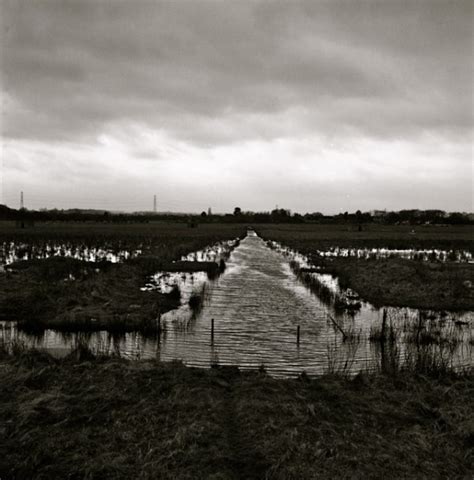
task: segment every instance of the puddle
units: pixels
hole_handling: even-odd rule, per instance
[[[221,260],[225,260],[224,261],[228,259],[232,250],[240,244],[240,239],[236,239],[227,241],[228,242],[220,242],[210,247],[197,251],[181,257],[181,261],[209,262],[215,262],[217,263]]]
[[[116,250],[104,248],[95,248],[83,246],[72,246],[65,244],[60,244],[50,243],[39,246],[12,242],[4,242],[0,248],[0,265],[5,266],[21,260],[44,259],[55,257],[66,257],[91,262],[96,262],[107,261],[113,263],[118,263],[137,256],[143,252],[139,249],[130,251],[128,250]]]
[[[472,252],[465,250],[451,250],[429,249],[400,249],[378,248],[369,248],[363,249],[334,247],[327,250],[316,250],[314,253],[315,256],[335,258],[354,258],[370,260],[374,260],[390,258],[400,258],[412,260],[425,261],[447,262],[470,263],[474,262]],[[277,242],[268,240],[267,244],[272,248],[276,248],[283,253],[294,254],[290,249],[284,248]]]

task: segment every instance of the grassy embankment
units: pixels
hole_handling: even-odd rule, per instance
[[[52,328],[63,330],[106,330],[120,332],[135,330],[152,333],[156,328],[155,320],[158,314],[163,313],[179,305],[179,295],[140,291],[148,276],[160,270],[171,269],[170,262],[184,255],[220,241],[231,239],[244,234],[245,229],[238,225],[205,225],[191,229],[185,224],[150,224],[128,225],[88,224],[39,224],[34,228],[23,230],[15,228],[11,223],[0,224],[0,244],[13,242],[23,245],[27,252],[44,251],[47,245],[55,244],[75,249],[102,248],[113,252],[141,250],[141,255],[118,264],[103,262],[96,263],[65,258],[57,258],[20,262],[13,272],[0,273],[0,319],[18,321],[21,328],[33,330]],[[203,263],[200,267],[208,271],[211,276],[215,274],[217,265]],[[196,266],[183,264],[184,269],[195,270]]]
[[[262,372],[244,373],[232,368],[203,370],[152,361],[129,362],[122,359],[95,359],[86,351],[61,361],[35,352],[0,355],[0,476],[3,480],[26,479],[124,479],[128,478],[193,479],[245,479],[413,478],[439,479],[470,478],[473,472],[474,425],[472,421],[474,406],[474,384],[472,374],[433,376],[399,372],[391,377],[379,374],[358,376],[353,379],[335,376],[316,378],[274,379]]]
[[[276,241],[309,256],[314,264],[321,267],[321,271],[333,274],[338,277],[342,287],[350,287],[376,306],[406,306],[425,309],[474,310],[474,265],[464,263],[409,260],[394,258],[374,260],[367,260],[352,258],[323,258],[317,255],[317,250],[326,250],[333,247],[350,248],[433,249],[474,251],[474,228],[469,226],[449,227],[422,226],[418,227],[404,226],[384,226],[376,225],[364,226],[362,233],[357,231],[357,227],[340,225],[260,225],[256,228],[263,238]]]

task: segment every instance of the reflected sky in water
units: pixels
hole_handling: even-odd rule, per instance
[[[48,330],[38,338],[18,332],[14,324],[3,322],[0,333],[7,342],[18,337],[31,346],[48,349],[58,355],[66,353],[81,339],[88,342],[93,350],[110,353],[117,353],[130,358],[158,358],[165,361],[181,360],[188,365],[206,367],[213,364],[236,365],[246,368],[257,368],[262,365],[274,375],[290,375],[304,371],[310,374],[322,374],[332,367],[337,369],[343,366],[354,372],[380,364],[380,347],[368,341],[371,330],[381,325],[383,312],[364,302],[360,311],[353,316],[347,313],[336,315],[330,306],[324,304],[299,281],[288,265],[290,259],[305,263],[306,259],[294,252],[282,252],[277,248],[269,248],[264,241],[251,232],[228,257],[225,273],[212,282],[200,274],[195,274],[194,280],[181,276],[185,286],[182,307],[162,316],[163,331],[159,338],[146,338],[136,332],[117,337],[104,332],[86,334],[64,334]],[[473,312],[461,316],[452,314],[445,315],[433,314],[432,321],[441,334],[448,334],[459,339],[453,352],[453,363],[461,365],[472,365]],[[405,352],[403,337],[412,325],[418,321],[418,311],[406,308],[387,308],[387,319],[400,333],[396,351],[390,354],[403,356]],[[206,284],[204,306],[199,315],[193,315],[186,302],[193,290],[201,291]],[[213,318],[215,326],[214,341],[211,343],[211,324]],[[344,341],[340,329],[346,332],[353,341]],[[301,332],[299,346],[295,338],[298,325]],[[468,325],[458,325],[460,320]],[[324,278],[330,285],[331,279]]]

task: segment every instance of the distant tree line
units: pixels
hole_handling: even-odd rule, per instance
[[[12,209],[4,205],[0,205],[0,220],[7,220],[25,222],[45,221],[50,222],[65,221],[88,222],[127,223],[147,223],[159,221],[182,222],[187,222],[195,226],[200,223],[216,223],[220,222],[237,223],[287,223],[354,224],[358,225],[370,223],[419,225],[424,224],[449,224],[453,225],[468,224],[474,224],[474,214],[461,212],[447,212],[440,210],[420,210],[382,211],[362,212],[358,210],[353,213],[346,212],[333,215],[327,215],[317,212],[303,214],[293,213],[289,209],[277,208],[268,212],[258,212],[244,211],[239,207],[235,207],[233,213],[221,214],[210,214],[204,211],[200,214],[182,214],[143,212],[129,213],[118,213],[101,210],[82,210],[78,209],[62,210],[55,209],[45,210]]]

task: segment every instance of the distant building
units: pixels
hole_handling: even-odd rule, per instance
[[[373,210],[369,212],[371,216],[373,221],[377,223],[382,223],[388,215],[388,212],[385,210]]]
[[[389,213],[385,210],[373,210],[369,212],[372,217],[377,218],[384,218]]]

